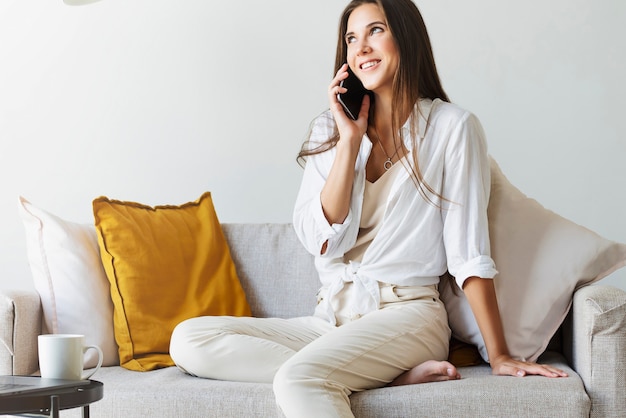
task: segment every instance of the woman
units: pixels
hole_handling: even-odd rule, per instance
[[[416,6],[409,0],[352,0],[341,17],[335,75],[328,89],[330,109],[315,120],[308,140],[300,155],[307,162],[294,213],[294,227],[305,248],[314,255],[322,284],[314,317],[290,319],[228,318],[195,318],[178,325],[172,338],[171,355],[182,370],[201,377],[246,381],[273,381],[277,402],[287,417],[352,417],[348,395],[353,392],[394,384],[417,383],[461,378],[454,366],[446,361],[450,334],[446,313],[437,291],[440,276],[449,271],[466,293],[484,338],[494,374],[566,376],[556,368],[513,360],[508,353],[491,278],[497,273],[490,255],[486,212],[490,185],[488,157],[482,127],[473,115],[447,102],[436,70],[426,29]],[[336,96],[347,92],[339,83],[348,77],[348,66],[372,94],[365,97],[356,121],[346,115]]]

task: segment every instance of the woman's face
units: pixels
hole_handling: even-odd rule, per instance
[[[391,94],[393,78],[398,68],[399,56],[394,40],[379,7],[375,4],[368,3],[360,6],[353,10],[348,19],[345,40],[347,44],[347,60],[350,67],[368,90],[372,90],[377,94]]]

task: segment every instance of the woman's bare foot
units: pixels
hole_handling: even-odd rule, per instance
[[[392,386],[423,383],[452,380],[457,380],[461,378],[455,366],[446,361],[428,360],[398,376],[395,380],[391,382],[388,386]]]

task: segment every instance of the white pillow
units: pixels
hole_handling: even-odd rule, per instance
[[[491,159],[491,194],[488,211],[492,256],[499,272],[494,281],[506,339],[511,355],[516,358],[535,361],[544,350],[569,311],[574,290],[599,280],[618,269],[626,265],[626,245],[607,240],[593,232],[566,219],[546,209],[534,200],[527,197],[511,184],[503,174],[496,162]],[[485,361],[489,361],[485,345],[468,303],[462,291],[456,286],[456,293],[443,281],[440,287],[442,299],[446,305],[453,334],[457,339],[476,345]]]
[[[19,197],[19,211],[25,228],[27,251],[35,288],[39,294],[42,303],[44,324],[48,333],[68,333],[85,335],[86,344],[96,344],[102,349],[104,355],[103,366],[119,365],[118,348],[115,342],[113,327],[113,308],[108,281],[100,258],[95,225],[68,222],[34,206],[23,197]],[[89,350],[86,355],[85,368],[95,367],[98,355]]]

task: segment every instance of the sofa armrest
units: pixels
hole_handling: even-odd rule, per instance
[[[35,291],[13,290],[1,290],[0,295],[0,373],[4,375],[29,375],[34,373],[38,370],[37,337],[41,332],[42,310],[39,296]]]
[[[580,289],[574,294],[570,328],[565,335],[565,353],[573,367],[582,379],[592,403],[590,417],[609,417],[626,416],[626,345],[626,291],[614,287],[602,285],[592,285]]]

